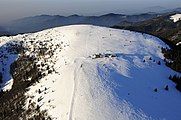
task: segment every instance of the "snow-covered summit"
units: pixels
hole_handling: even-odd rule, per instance
[[[181,19],[181,14],[177,14],[173,15],[169,18],[175,22],[180,21]]]
[[[46,62],[54,68],[56,72],[49,74],[45,72],[46,76],[40,80],[40,82],[30,87],[30,90],[25,94],[28,98],[27,101],[32,101],[39,105],[41,110],[47,110],[48,113],[52,118],[60,120],[150,120],[154,119],[179,120],[181,117],[180,110],[181,112],[181,97],[179,92],[175,89],[175,85],[168,78],[168,74],[176,74],[173,71],[164,65],[163,56],[161,52],[161,47],[169,47],[157,38],[149,35],[123,30],[118,30],[109,28],[86,25],[73,25],[45,30],[37,33],[22,35],[11,37],[1,37],[0,40],[2,44],[13,40],[20,41],[24,41],[24,46],[28,48],[25,54],[36,56],[36,48],[42,46],[49,48],[54,48],[52,56],[46,55],[37,62]],[[168,84],[169,90],[164,89]],[[31,103],[27,102],[26,109]]]

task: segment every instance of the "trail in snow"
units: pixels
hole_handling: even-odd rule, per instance
[[[76,97],[77,85],[79,78],[79,74],[82,67],[82,62],[81,62],[77,59],[73,62],[77,65],[76,66],[74,70],[74,79],[73,92],[71,100],[70,109],[69,116],[69,120],[73,120],[72,117],[74,107],[75,97]]]

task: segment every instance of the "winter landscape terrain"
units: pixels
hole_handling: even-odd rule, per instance
[[[24,103],[22,103],[24,111],[26,111],[26,114],[16,115],[20,119],[28,119],[32,118],[37,114],[36,110],[41,111],[46,111],[46,115],[47,119],[68,120],[180,120],[181,116],[180,112],[181,110],[181,94],[175,87],[175,83],[168,79],[168,75],[181,75],[165,65],[165,58],[162,52],[162,48],[168,48],[170,47],[158,38],[147,34],[109,28],[90,25],[72,25],[70,26],[60,27],[49,29],[35,33],[30,33],[21,35],[6,37],[0,37],[0,63],[1,89],[5,92],[9,91],[14,95],[15,86],[18,82],[16,78],[21,78],[20,83],[27,82],[32,84],[26,84],[26,91],[22,92],[25,97]],[[27,68],[17,69],[21,64],[11,64],[16,61],[19,61],[27,66]],[[11,98],[18,101],[20,95],[18,94]],[[34,112],[28,112],[29,109],[34,108],[31,106],[37,106]],[[35,76],[38,81],[33,82]],[[37,70],[38,74],[34,73],[33,70]],[[0,107],[5,107],[2,104]],[[24,76],[20,74],[26,74]]]

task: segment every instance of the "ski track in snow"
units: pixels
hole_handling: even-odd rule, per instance
[[[79,73],[81,69],[82,63],[78,63],[76,66],[75,70],[74,71],[74,79],[73,92],[71,100],[70,109],[69,116],[69,120],[73,120],[72,117],[72,115],[74,107],[75,97],[76,97],[77,85],[79,78]],[[78,61],[75,60],[74,62],[76,63]]]

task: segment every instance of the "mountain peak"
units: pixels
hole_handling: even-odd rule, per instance
[[[122,14],[110,13],[106,14],[101,16],[114,16],[112,17],[117,16],[125,16]]]

